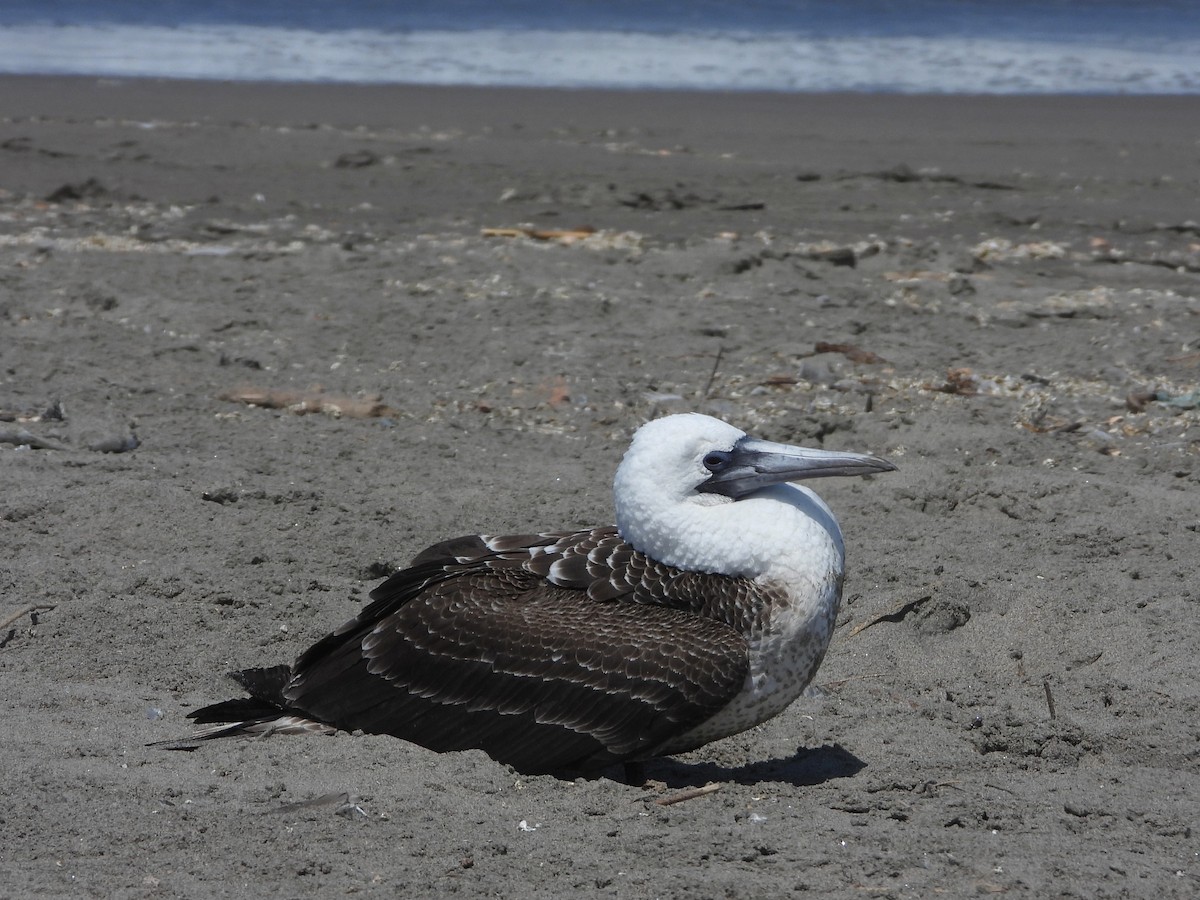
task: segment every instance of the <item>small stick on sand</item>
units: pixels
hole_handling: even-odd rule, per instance
[[[701,398],[705,400],[709,399],[713,384],[717,375],[718,369],[723,357],[724,349],[722,344],[718,349],[710,375]]]
[[[3,631],[13,624],[22,617],[28,614],[44,610],[50,610],[55,608],[57,604],[31,604],[19,610],[0,622],[0,631]]]
[[[1049,678],[1048,676],[1044,678],[1043,683],[1044,691],[1050,718],[1053,721],[1056,717],[1055,706],[1049,682]]]
[[[709,783],[704,786],[687,790],[676,794],[654,800],[654,804],[661,806],[668,806],[683,802],[713,793],[721,789],[721,783]]]
[[[848,637],[853,637],[872,626],[884,621],[899,622],[909,613],[914,611],[926,602],[932,599],[932,595],[926,595],[914,600],[904,601],[898,604],[890,610],[876,615],[853,628]]]

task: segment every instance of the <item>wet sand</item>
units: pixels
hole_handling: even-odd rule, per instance
[[[1193,897],[1200,888],[1197,575],[1200,461],[1200,98],[1020,98],[732,95],[284,86],[3,77],[0,129],[0,536],[0,669],[1,896],[123,897],[484,895],[504,897],[929,896]],[[188,733],[187,711],[237,693],[223,671],[286,661],[355,613],[377,580],[433,541],[463,533],[572,528],[611,521],[610,476],[633,429],[653,415],[689,408],[714,413],[764,438],[886,454],[899,473],[817,485],[846,531],[849,567],[840,624],[813,694],[764,727],[648,768],[652,786],[517,775],[478,753],[437,755],[386,736],[217,741],[187,754],[144,745]],[[713,781],[720,789],[672,806],[655,802]]]

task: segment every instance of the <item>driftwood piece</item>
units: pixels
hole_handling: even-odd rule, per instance
[[[522,237],[543,241],[555,241],[566,244],[573,243],[584,239],[596,233],[596,229],[590,226],[582,226],[571,229],[541,229],[529,227],[490,227],[482,229],[482,236],[511,238]]]
[[[360,418],[381,417],[395,415],[396,411],[384,403],[378,395],[361,398],[325,393],[318,387],[306,390],[268,389],[245,387],[222,392],[218,399],[271,409],[285,409],[298,415],[321,413],[337,417]]]
[[[61,443],[41,438],[33,434],[26,429],[18,427],[19,428],[6,428],[0,429],[0,444],[11,444],[17,446],[26,445],[34,449],[65,450],[70,449]]]

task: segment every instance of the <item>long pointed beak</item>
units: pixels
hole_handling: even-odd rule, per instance
[[[713,475],[697,488],[701,492],[719,493],[735,499],[739,499],[771,485],[823,477],[867,475],[896,470],[896,466],[884,458],[863,454],[805,448],[745,437],[736,443],[724,463],[713,469]]]

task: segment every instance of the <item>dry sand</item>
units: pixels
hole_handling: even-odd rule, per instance
[[[1200,459],[1200,98],[956,98],[587,93],[0,79],[0,437],[0,619],[25,610],[0,633],[0,897],[306,896],[687,897],[866,896],[1195,897],[1200,888],[1198,543]],[[850,564],[840,625],[814,695],[754,732],[647,767],[660,791],[599,780],[520,777],[479,753],[437,755],[384,736],[217,741],[189,755],[144,746],[188,732],[188,709],[235,694],[224,670],[285,661],[354,613],[378,578],[434,540],[466,532],[566,528],[611,521],[609,478],[633,428],[658,412],[705,409],[767,438],[888,454],[900,473],[819,485],[846,530]],[[576,229],[597,229],[576,241],[483,236],[484,228]],[[654,801],[711,781],[719,790],[669,807]],[[285,405],[268,409],[236,400],[247,389]]]

